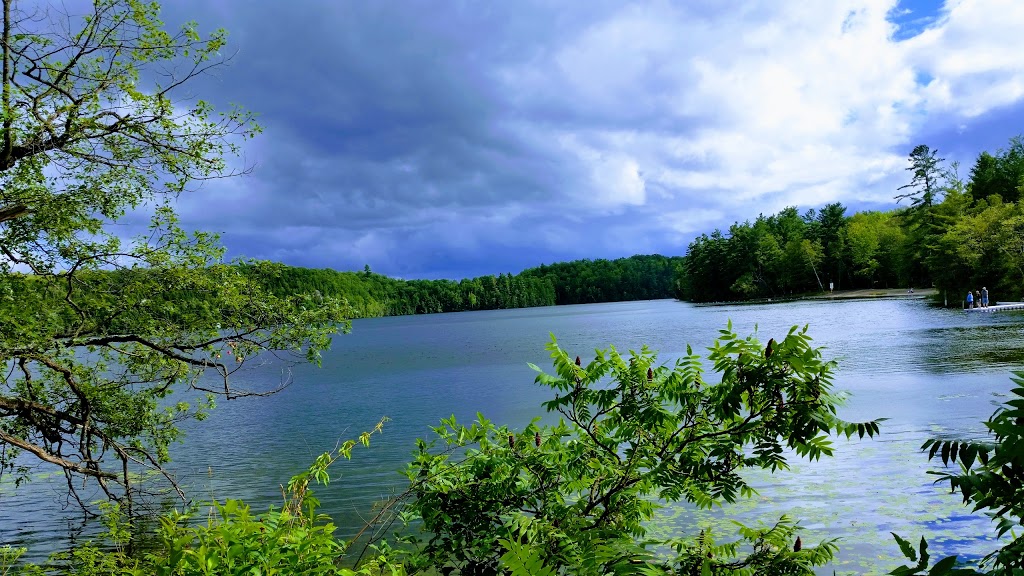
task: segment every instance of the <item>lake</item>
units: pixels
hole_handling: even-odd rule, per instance
[[[334,444],[373,427],[384,415],[392,419],[368,449],[356,448],[351,461],[339,463],[333,470],[334,483],[317,491],[325,509],[348,535],[358,529],[373,503],[404,487],[398,471],[411,456],[415,437],[430,438],[429,426],[453,414],[468,424],[478,411],[497,423],[521,426],[542,412],[540,405],[550,394],[535,384],[527,362],[550,368],[544,346],[553,332],[563,348],[586,359],[598,348],[614,345],[622,352],[646,344],[659,352],[659,362],[672,363],[690,345],[703,352],[729,320],[741,336],[757,330],[759,339],[782,338],[791,326],[810,324],[810,333],[827,358],[837,359],[836,388],[852,394],[839,416],[856,421],[888,417],[877,439],[836,440],[836,457],[813,463],[794,460],[793,471],[749,476],[761,495],[721,510],[695,511],[684,505],[665,511],[651,527],[655,535],[693,534],[710,525],[721,540],[734,534],[726,519],[772,523],[784,512],[800,519],[805,544],[839,536],[841,555],[827,573],[883,573],[898,565],[899,551],[889,532],[894,531],[913,541],[927,535],[933,558],[958,551],[978,557],[996,547],[988,518],[970,515],[958,496],[932,484],[920,445],[928,437],[979,438],[985,433],[982,423],[1007,396],[1011,373],[1024,359],[1024,317],[1021,313],[973,314],[931,307],[921,300],[805,301],[760,305],[698,306],[666,300],[354,320],[352,334],[337,337],[319,369],[301,364],[291,369],[292,385],[273,397],[222,402],[206,422],[189,425],[187,441],[173,450],[174,470],[196,500],[242,496],[258,509],[281,501],[280,486]],[[0,485],[0,543],[26,543],[38,550],[66,545],[68,529],[77,526],[77,516],[65,517],[59,483],[41,480],[32,484],[33,497]],[[246,372],[243,382],[257,387],[271,385],[286,377],[281,363],[268,362]]]

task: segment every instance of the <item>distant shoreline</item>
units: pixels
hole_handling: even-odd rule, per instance
[[[873,289],[841,290],[830,293],[807,293],[790,297],[766,298],[748,300],[690,303],[699,306],[720,306],[727,305],[777,303],[812,300],[841,300],[864,299],[924,299],[933,297],[938,294],[938,290],[933,288],[914,289],[912,293],[906,289]]]
[[[921,289],[914,289],[912,293],[905,289],[868,289],[836,291],[830,294],[825,294],[805,296],[801,299],[852,299],[875,298],[906,298],[910,299],[919,298],[926,298],[934,296],[938,294],[938,290],[934,288],[923,288]]]

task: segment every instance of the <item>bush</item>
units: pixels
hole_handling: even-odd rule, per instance
[[[795,544],[796,525],[786,517],[771,528],[740,528],[741,543],[716,545],[707,532],[664,542],[646,540],[645,522],[651,519],[660,504],[687,501],[703,508],[755,494],[739,473],[746,468],[786,469],[789,450],[811,460],[833,453],[829,434],[874,435],[879,422],[847,423],[835,417],[840,398],[831,393],[832,364],[811,346],[806,330],[792,329],[782,341],[769,340],[767,347],[752,337],[741,339],[727,327],[707,357],[721,381],[705,381],[700,357],[691,352],[671,366],[656,364],[656,355],[646,348],[623,357],[614,348],[599,351],[587,365],[560,348],[554,338],[548,346],[556,373],[540,373],[535,381],[556,392],[544,408],[561,416],[557,424],[541,425],[538,418],[521,431],[495,425],[480,414],[469,427],[447,418],[435,430],[438,440],[418,443],[418,454],[407,470],[413,496],[407,518],[421,521],[424,534],[408,563],[411,570],[431,566],[445,574],[524,574],[695,573],[812,573],[812,567],[828,563],[837,547],[832,540],[805,547]],[[672,560],[656,559],[651,550],[660,547],[675,550]]]

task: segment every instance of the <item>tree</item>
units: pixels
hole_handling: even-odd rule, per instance
[[[736,279],[726,268],[726,260],[730,241],[717,228],[710,236],[703,234],[689,244],[683,266],[684,271],[678,297],[697,302],[719,301],[732,299],[729,287]]]
[[[814,460],[832,453],[830,433],[874,435],[879,422],[852,424],[836,418],[837,397],[830,392],[833,364],[822,359],[804,330],[793,328],[782,341],[738,337],[729,326],[714,344],[706,360],[722,378],[718,383],[704,378],[701,357],[690,351],[673,365],[659,365],[654,354],[645,348],[624,357],[614,350],[599,350],[589,364],[571,356],[553,340],[548,346],[556,373],[540,373],[536,381],[556,393],[544,408],[561,416],[557,424],[543,426],[536,420],[520,431],[494,425],[482,415],[469,427],[447,418],[436,429],[442,450],[434,450],[434,442],[419,441],[417,457],[407,470],[413,498],[406,518],[418,520],[429,538],[410,560],[410,567],[429,566],[442,573],[479,574],[554,574],[567,567],[575,574],[812,573],[811,567],[829,561],[836,546],[831,540],[793,552],[796,528],[786,517],[771,528],[742,530],[747,556],[737,544],[716,545],[707,531],[656,544],[646,539],[646,525],[660,503],[686,501],[703,508],[755,494],[742,476],[744,468],[785,469],[791,454]],[[640,542],[677,550],[674,558],[656,559]]]
[[[850,220],[847,234],[854,276],[864,279],[869,287],[874,284],[880,266],[877,256],[879,251],[881,234],[879,229],[884,221],[885,216],[877,212],[856,213]]]
[[[911,165],[905,169],[914,173],[911,182],[898,188],[898,190],[910,190],[894,197],[898,202],[903,199],[910,199],[915,207],[919,206],[929,208],[940,200],[939,196],[941,189],[942,171],[941,164],[945,159],[936,157],[937,151],[926,145],[922,144],[915,147],[910,154],[908,159]]]
[[[848,257],[847,235],[848,219],[845,215],[846,208],[839,202],[825,205],[815,216],[815,225],[811,228],[815,233],[814,238],[819,241],[823,249],[823,266],[825,270],[834,281],[836,289],[840,289],[848,267],[844,264]]]
[[[1021,188],[1024,184],[1024,138],[1017,136],[1011,139],[1008,148],[998,150],[996,157],[984,151],[979,155],[970,173],[969,194],[976,200],[983,200],[997,194],[1004,202],[1017,202],[1021,196]]]
[[[888,288],[906,284],[901,277],[901,270],[899,252],[904,242],[904,232],[898,225],[898,220],[893,212],[880,212],[871,211],[856,213],[850,218],[847,235],[849,243],[849,250],[854,277],[862,279],[867,287],[879,286]]]
[[[997,158],[984,150],[979,155],[970,172],[970,183],[968,189],[971,196],[974,200],[983,200],[994,194],[1001,194],[1006,191],[999,185],[1000,176]]]
[[[74,476],[94,480],[110,498],[131,502],[146,486],[142,472],[165,474],[169,444],[181,438],[177,424],[186,418],[202,417],[215,398],[270,393],[273,389],[245,390],[234,385],[231,376],[265,351],[315,361],[350,314],[344,301],[306,296],[274,297],[266,288],[280,269],[260,261],[241,266],[225,264],[216,236],[201,232],[187,234],[179,227],[172,200],[200,181],[237,174],[229,161],[242,141],[259,133],[250,113],[240,109],[217,114],[206,101],[181,99],[178,93],[192,80],[223,63],[224,31],[202,36],[193,23],[172,34],[163,29],[156,4],[132,0],[96,0],[84,18],[62,13],[59,5],[24,13],[12,0],[3,0],[2,132],[0,142],[0,356],[0,473],[14,473],[19,483],[28,476],[23,454],[64,472],[72,498],[82,485]],[[150,212],[150,229],[134,240],[123,239],[108,227],[130,212]]]
[[[941,164],[945,160],[937,157],[937,151],[923,144],[915,147],[908,158],[911,165],[905,168],[913,174],[911,182],[897,189],[909,191],[895,195],[896,200],[911,199],[911,206],[904,214],[909,243],[908,247],[907,260],[913,264],[909,272],[911,283],[927,285],[930,279],[924,263],[933,257],[931,246],[935,243],[935,237],[944,231],[937,225],[934,207],[941,200],[940,195],[944,189],[943,182],[945,171]]]

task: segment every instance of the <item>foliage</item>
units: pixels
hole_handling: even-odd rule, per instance
[[[741,574],[745,575],[760,574],[810,574],[813,567],[825,565],[832,560],[838,548],[835,540],[824,541],[818,546],[798,550],[795,543],[799,526],[785,515],[773,526],[752,528],[733,521],[739,528],[740,540],[718,545],[709,530],[702,531],[694,540],[674,543],[674,549],[680,554],[673,567],[673,574]],[[741,551],[747,549],[752,551],[745,557],[741,557]]]
[[[913,175],[911,182],[898,188],[898,190],[911,190],[898,194],[895,198],[899,201],[903,199],[910,199],[913,206],[927,209],[936,203],[941,192],[941,183],[943,178],[941,164],[945,159],[937,158],[937,151],[926,145],[922,144],[915,147],[910,154],[908,159],[911,164],[906,170],[911,171]]]
[[[948,483],[954,492],[960,491],[965,503],[973,506],[973,513],[984,509],[996,524],[996,536],[1002,539],[1003,546],[984,557],[981,562],[982,572],[958,566],[956,556],[944,558],[930,567],[926,540],[922,537],[917,553],[903,537],[893,534],[903,553],[915,565],[905,565],[890,573],[897,576],[931,575],[986,574],[993,576],[1015,576],[1024,573],[1024,536],[1017,533],[1024,520],[1024,372],[1015,372],[1012,380],[1016,386],[1010,391],[1016,398],[1007,401],[985,423],[993,440],[989,442],[929,439],[921,447],[928,452],[928,459],[941,459],[944,470],[928,472],[937,477],[936,483]],[[960,471],[950,471],[950,465],[957,465]]]
[[[125,547],[129,537],[127,519],[116,504],[108,506],[103,517],[108,528],[107,539],[113,549],[102,549],[92,542],[54,555],[47,566],[30,565],[18,567],[23,574],[57,574],[84,576],[121,574],[175,576],[239,575],[262,574],[266,575],[399,576],[405,574],[403,567],[392,560],[393,553],[386,545],[377,547],[373,556],[356,568],[343,567],[348,545],[334,536],[335,527],[326,516],[318,513],[319,503],[310,488],[311,484],[330,484],[329,468],[341,458],[349,459],[357,441],[348,440],[319,456],[308,470],[292,478],[283,490],[284,502],[280,510],[272,507],[265,513],[256,514],[243,502],[235,500],[212,504],[209,518],[205,524],[195,524],[198,509],[161,516],[155,547],[144,554],[129,554]],[[20,550],[0,549],[0,575],[14,565]],[[386,417],[373,430],[360,435],[358,443],[368,447],[372,434],[381,433]]]
[[[1024,372],[1015,372],[1012,380],[1016,386],[1010,391],[1016,398],[1007,401],[984,423],[992,438],[990,442],[941,440],[927,440],[921,450],[927,450],[929,459],[939,458],[945,466],[958,463],[959,471],[942,470],[930,472],[938,477],[937,482],[948,483],[952,490],[961,492],[965,504],[973,505],[973,511],[985,510],[996,524],[996,533],[999,538],[1010,537],[1003,546],[983,559],[983,565],[991,566],[993,574],[1006,575],[1017,574],[1024,570],[1024,535],[1016,533],[1024,523]]]
[[[22,10],[3,0],[3,86],[0,124],[0,344],[0,473],[13,473],[19,483],[27,478],[29,462],[55,467],[66,475],[71,496],[77,498],[76,476],[95,481],[110,498],[130,503],[146,486],[145,477],[163,473],[169,444],[181,438],[177,424],[184,418],[203,418],[216,396],[228,399],[272,390],[245,391],[234,387],[230,376],[254,361],[316,360],[339,327],[347,330],[348,306],[339,299],[317,300],[310,295],[278,296],[266,291],[263,279],[272,266],[251,261],[248,274],[225,262],[215,235],[182,231],[172,206],[173,198],[201,181],[238,174],[231,160],[242,142],[260,132],[250,113],[237,108],[220,114],[204,101],[181,99],[190,81],[223,63],[224,31],[203,36],[191,22],[173,34],[162,29],[157,4],[131,0],[96,0],[83,18],[61,12],[59,7]],[[112,228],[128,214],[153,216],[148,230],[131,240],[122,237],[130,228]]]
[[[1010,140],[1008,148],[999,150],[995,155],[984,152],[980,154],[971,170],[971,183],[969,187],[969,194],[977,201],[984,200],[997,194],[1005,202],[1018,202],[1021,197],[1021,188],[1024,184],[1024,138],[1017,136]]]
[[[541,266],[525,270],[518,274],[502,274],[459,280],[400,280],[373,273],[366,268],[361,272],[342,272],[324,269],[318,270],[280,266],[266,286],[275,294],[282,295],[300,293],[344,298],[353,306],[355,314],[361,317],[499,309],[672,297],[676,271],[683,259],[655,255],[645,256],[639,255],[615,260],[582,260]]]
[[[283,492],[285,497],[284,505],[279,510],[272,508],[264,514],[253,515],[248,506],[237,500],[214,504],[216,514],[204,525],[189,527],[190,513],[163,517],[158,531],[159,545],[157,551],[147,555],[146,560],[153,575],[184,576],[210,574],[317,574],[346,576],[380,574],[404,574],[400,566],[392,566],[385,554],[369,562],[358,571],[342,567],[340,563],[347,545],[333,536],[336,526],[325,516],[318,513],[319,503],[310,489],[310,483],[326,485],[330,482],[329,467],[341,458],[349,459],[356,441],[349,440],[317,458],[308,470],[292,478]],[[364,433],[358,438],[361,444],[368,447],[371,434],[382,431],[382,420],[373,431]]]
[[[878,432],[878,421],[850,424],[835,417],[839,397],[831,392],[832,363],[824,361],[804,330],[792,329],[783,340],[762,345],[755,337],[739,338],[730,327],[722,331],[707,357],[721,381],[706,381],[700,357],[690,351],[673,365],[657,365],[655,354],[645,348],[625,358],[614,349],[600,350],[586,366],[560,348],[553,338],[549,346],[556,373],[540,372],[536,381],[557,393],[544,407],[561,416],[557,424],[543,425],[537,420],[518,432],[491,422],[481,415],[469,427],[447,418],[435,430],[438,440],[418,442],[418,454],[407,470],[414,498],[409,506],[408,517],[419,521],[426,538],[408,564],[412,568],[432,566],[445,573],[490,574],[501,568],[515,572],[562,573],[568,567],[578,574],[689,572],[700,554],[699,571],[747,573],[786,569],[805,574],[830,559],[835,548],[831,541],[792,552],[795,525],[786,519],[770,529],[741,529],[741,537],[754,547],[745,557],[737,543],[714,549],[720,554],[709,559],[710,535],[659,543],[646,540],[646,525],[661,504],[685,501],[705,508],[755,494],[740,474],[745,468],[785,469],[792,454],[812,460],[832,454],[831,434],[871,436]],[[675,559],[657,560],[650,550],[656,545],[675,547]]]
[[[725,234],[720,230],[698,237],[690,244],[675,281],[675,297],[696,302],[775,298],[824,291],[831,281],[836,289],[901,288],[912,286],[935,286],[952,307],[960,307],[966,291],[990,287],[993,300],[1012,301],[1024,297],[1024,209],[1019,203],[1024,185],[1024,137],[1014,137],[1007,148],[993,155],[983,151],[966,181],[961,179],[956,162],[946,166],[935,150],[920,144],[909,154],[911,181],[898,189],[897,200],[911,199],[911,206],[886,212],[860,212],[846,217],[843,205],[833,203],[800,215],[793,206],[769,216],[759,215],[754,222],[734,223]]]
[[[345,298],[352,304],[357,315],[364,317],[542,306],[555,304],[554,289],[547,280],[519,275],[504,274],[462,280],[458,282],[447,280],[407,280],[395,279],[365,271],[360,273],[318,269],[295,268],[280,265],[276,277],[267,285],[273,292],[280,295],[300,293]]]
[[[557,263],[524,270],[518,277],[540,279],[549,282],[553,288],[555,297],[554,303],[559,305],[667,298],[672,297],[676,270],[682,263],[682,258],[657,255],[638,255],[614,260],[596,259]]]
[[[789,207],[774,215],[759,215],[754,222],[734,223],[726,235],[719,230],[699,237],[690,244],[676,283],[676,298],[697,302],[728,301],[755,298],[784,298],[812,291],[825,291],[831,281],[835,288],[881,285],[897,285],[901,280],[895,272],[870,265],[874,257],[889,261],[892,251],[898,248],[900,239],[886,230],[878,230],[889,242],[883,245],[874,237],[874,245],[862,226],[858,231],[858,243],[854,248],[849,237],[851,220],[845,216],[845,207],[835,202],[818,210],[809,210],[801,216],[795,207]]]
[[[907,559],[914,563],[913,565],[904,565],[892,570],[889,574],[896,576],[961,576],[983,574],[973,569],[957,566],[957,556],[952,556],[944,558],[929,567],[930,554],[929,556],[927,542],[923,536],[916,551],[910,543],[895,533],[892,533],[902,552]]]
[[[2,545],[0,548],[0,576],[7,576],[11,573],[19,559],[27,552],[27,548],[18,548],[8,545]]]
[[[905,233],[893,213],[872,211],[856,213],[849,220],[848,234],[850,261],[854,278],[869,285],[898,286],[900,277],[908,277],[907,271],[901,260],[898,249],[906,243]]]

